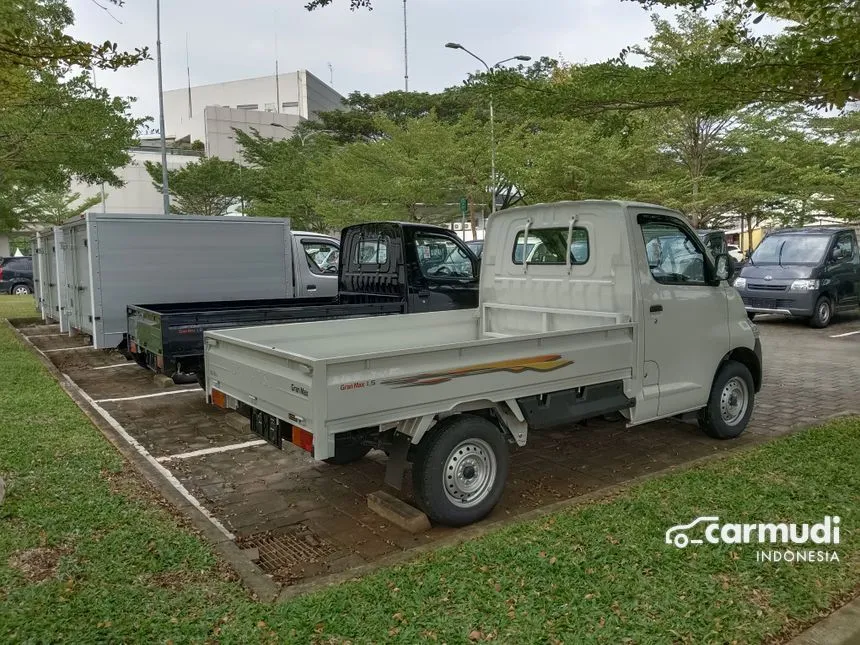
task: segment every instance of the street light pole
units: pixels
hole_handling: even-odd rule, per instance
[[[170,209],[169,196],[166,143],[164,113],[161,49],[160,0],[156,0],[157,40],[156,48],[158,87],[160,132],[161,157],[162,161],[162,183],[163,205],[164,214],[168,216]]]
[[[492,87],[490,90],[489,111],[491,146],[491,186],[492,190],[491,207],[491,214],[496,212],[497,181],[496,174],[496,142],[494,132],[494,105]],[[494,70],[498,68],[503,64],[512,60],[527,61],[531,60],[531,57],[523,55],[514,56],[500,61],[491,66],[487,64],[484,60],[458,43],[448,42],[445,47],[453,49],[459,49],[465,52],[477,60],[483,65],[490,76],[493,76]]]

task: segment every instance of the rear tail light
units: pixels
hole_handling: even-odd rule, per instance
[[[297,446],[309,452],[313,453],[313,434],[296,426],[292,426],[292,443]]]
[[[215,389],[213,389],[211,393],[211,400],[212,404],[218,407],[225,409],[227,408],[226,396],[225,393]]]
[[[3,269],[1,265],[0,267],[0,280],[4,279],[3,278]]]

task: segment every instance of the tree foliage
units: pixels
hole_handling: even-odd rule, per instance
[[[63,0],[22,0],[0,4],[0,229],[15,229],[32,200],[44,192],[60,193],[67,190],[72,179],[93,183],[121,184],[114,170],[130,161],[126,151],[136,140],[136,130],[142,121],[129,116],[129,100],[112,97],[105,91],[94,87],[90,73],[81,73],[79,67],[98,67],[111,69],[135,63],[145,55],[144,49],[134,53],[120,52],[110,43],[95,45],[74,39],[63,32],[73,21],[72,12]]]
[[[251,192],[249,188],[250,176],[241,166],[232,161],[225,161],[212,156],[178,169],[168,170],[168,185],[171,198],[171,212],[176,214],[218,216],[225,215],[233,207],[248,199]],[[153,185],[160,193],[162,189],[162,164],[146,161],[145,167],[153,181]]]

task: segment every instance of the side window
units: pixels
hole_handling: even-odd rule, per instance
[[[336,274],[338,271],[339,250],[337,246],[323,241],[304,240],[301,242],[305,252],[309,268],[313,274]]]
[[[425,233],[417,233],[414,243],[420,269],[423,275],[430,278],[448,278],[469,279],[474,278],[474,270],[471,258],[457,243],[447,237]]]
[[[588,234],[585,228],[572,228],[570,248],[567,250],[568,228],[547,228],[545,229],[529,229],[528,234],[528,240],[525,240],[525,230],[517,234],[512,252],[512,259],[515,264],[522,264],[524,257],[529,264],[544,265],[566,265],[567,261],[566,255],[569,250],[571,264],[576,265],[584,264],[588,261],[590,254]]]
[[[854,252],[853,236],[849,233],[844,233],[838,237],[834,248],[840,251],[841,258],[846,259],[853,258]]]
[[[657,220],[646,221],[641,225],[649,267],[652,275],[657,282],[664,284],[705,284],[705,264],[703,254],[685,229],[671,222]]]
[[[353,259],[354,264],[358,266],[359,270],[366,270],[377,271],[381,265],[386,264],[388,259],[388,247],[386,238],[373,238],[371,239],[361,239],[355,247],[355,255]]]

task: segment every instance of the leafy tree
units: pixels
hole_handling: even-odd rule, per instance
[[[647,7],[660,6],[702,9],[718,4],[749,19],[736,24],[736,28],[725,33],[725,44],[743,46],[744,54],[737,67],[744,75],[743,88],[758,94],[760,99],[781,102],[802,101],[817,107],[830,106],[843,107],[847,102],[860,98],[860,0],[719,0],[655,0],[633,0]],[[765,15],[786,25],[777,36],[770,38],[754,36],[752,23],[758,23]],[[732,87],[723,87],[730,92]]]
[[[315,209],[316,199],[312,175],[313,168],[322,162],[334,147],[334,143],[326,133],[300,129],[294,137],[286,140],[275,140],[262,137],[255,131],[248,133],[239,130],[235,131],[237,142],[241,145],[245,161],[250,167],[245,170],[253,200],[251,210],[254,215],[278,217],[290,217],[293,227],[306,230],[323,231],[329,227]]]
[[[64,191],[72,178],[88,182],[121,185],[114,170],[130,161],[126,151],[136,140],[135,131],[142,121],[130,117],[128,100],[113,97],[94,87],[90,75],[79,71],[80,67],[115,68],[133,64],[146,55],[145,49],[132,53],[120,52],[110,43],[95,45],[74,39],[63,32],[74,22],[72,12],[63,0],[23,0],[0,4],[0,229],[15,229],[30,201],[43,191]]]
[[[172,198],[171,205],[172,212],[178,214],[217,216],[225,215],[232,207],[243,203],[250,193],[248,186],[250,178],[239,164],[214,157],[210,157],[175,170],[168,170],[168,179],[169,191]],[[160,192],[162,188],[162,168],[160,163],[145,162],[146,169],[153,181],[153,186]]]
[[[55,226],[60,225],[69,219],[80,215],[88,211],[94,206],[101,203],[101,195],[96,195],[81,201],[81,194],[77,192],[55,191],[43,191],[32,199],[27,208],[27,220],[31,223],[41,223]]]

